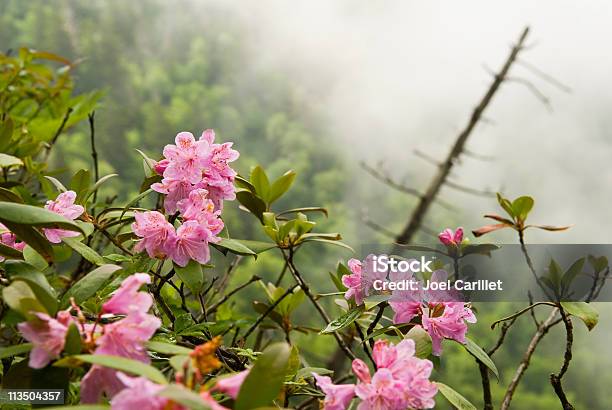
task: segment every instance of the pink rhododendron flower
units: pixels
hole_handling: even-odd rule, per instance
[[[395,345],[391,344],[385,340],[376,340],[372,355],[377,367],[376,373],[371,377],[367,365],[359,359],[353,360],[353,370],[360,381],[355,388],[355,394],[362,400],[357,409],[390,409],[403,410],[407,408],[432,408],[435,404],[433,398],[437,392],[437,386],[429,380],[433,366],[429,360],[421,359],[414,356],[415,350],[414,340],[406,339]]]
[[[438,235],[438,237],[441,243],[447,246],[456,246],[460,245],[463,239],[464,232],[462,227],[458,227],[454,233],[452,229],[446,229]]]
[[[80,395],[81,403],[88,404],[92,404],[100,402],[103,394],[110,398],[113,397],[126,387],[118,376],[119,371],[98,365],[93,365],[80,382]]]
[[[174,214],[177,210],[177,205],[179,201],[188,198],[189,193],[193,190],[194,186],[186,180],[176,180],[168,178],[164,178],[160,183],[155,183],[150,186],[154,191],[167,195],[164,199],[164,207],[167,214]]]
[[[161,320],[155,316],[137,311],[129,313],[124,319],[108,324],[104,326],[103,334],[96,341],[97,347],[94,353],[119,356],[137,360],[147,363],[149,362],[149,357],[144,345],[154,334],[157,329],[161,326]]]
[[[53,359],[58,358],[64,348],[66,336],[69,326],[73,319],[69,311],[59,311],[55,319],[44,313],[35,313],[36,318],[30,321],[17,324],[19,330],[25,339],[32,343],[34,347],[30,353],[29,366],[33,368],[38,369],[45,367]]]
[[[58,195],[58,197],[54,200],[50,200],[46,202],[45,209],[58,214],[70,220],[74,220],[80,216],[84,212],[84,208],[80,205],[75,205],[74,202],[76,198],[76,193],[73,191],[67,191]],[[74,231],[50,228],[45,228],[43,231],[48,240],[53,243],[60,243],[62,237],[75,237],[79,235],[79,233]]]
[[[364,261],[362,262],[356,259],[350,259],[347,263],[352,274],[342,276],[342,282],[348,289],[345,295],[345,299],[354,298],[358,305],[362,304],[364,299],[368,296],[375,280],[382,280],[386,277],[387,272],[374,269],[374,263],[373,259],[374,255],[368,255]]]
[[[194,184],[199,182],[202,178],[202,170],[205,165],[209,148],[208,141],[196,141],[193,135],[188,132],[182,132],[176,135],[175,141],[176,145],[166,145],[163,151],[163,155],[168,161],[163,173],[164,177],[175,180],[182,180]]]
[[[244,370],[244,371],[236,373],[230,376],[226,377],[219,378],[216,383],[212,390],[217,391],[224,393],[234,399],[236,399],[239,391],[244,381],[248,375],[250,370]]]
[[[215,206],[212,201],[208,197],[208,191],[199,188],[191,191],[188,198],[183,200],[178,203],[178,209],[180,210],[183,220],[194,220],[208,229],[213,235],[217,235],[223,229],[224,225],[222,220],[220,217],[221,211],[219,210],[215,211]]]
[[[332,383],[330,377],[325,376],[321,376],[315,373],[312,373],[316,381],[316,383],[321,390],[326,395],[323,404],[323,410],[342,410],[346,409],[355,395],[355,384],[341,384],[337,385]]]
[[[146,250],[148,255],[153,258],[165,258],[168,254],[167,246],[172,240],[174,236],[174,227],[166,219],[164,215],[156,211],[148,211],[146,212],[135,212],[135,221],[131,226],[134,233],[142,239],[135,245],[134,249],[138,252]]]
[[[460,293],[454,290],[431,290],[427,291],[417,290],[393,291],[389,304],[395,314],[393,319],[394,323],[408,323],[415,317],[420,316],[423,328],[431,335],[433,354],[439,356],[442,349],[440,344],[444,338],[456,340],[465,344],[465,336],[468,330],[466,322],[475,324],[476,318],[472,311],[464,302]],[[430,282],[446,282],[448,275],[444,270],[438,270],[432,273]]]
[[[153,303],[152,296],[148,293],[139,291],[140,287],[145,284],[149,284],[151,280],[149,275],[145,273],[135,273],[124,280],[119,289],[117,289],[109,300],[103,304],[103,310],[105,313],[122,314],[127,314],[133,312],[137,312],[146,313],[151,307]]]
[[[162,175],[164,173],[170,162],[168,159],[163,159],[154,163],[153,169],[157,174]]]
[[[136,409],[147,410],[166,410],[170,408],[168,407],[169,399],[164,397],[158,396],[158,393],[166,387],[155,383],[143,377],[130,377],[121,372],[115,374],[125,387],[113,397],[110,402],[112,410],[132,410]]]
[[[210,251],[208,245],[209,242],[217,242],[218,238],[214,236],[210,230],[196,221],[191,220],[185,222],[178,228],[173,242],[168,247],[171,251],[172,260],[178,265],[183,267],[187,265],[191,258],[201,264],[207,263],[210,258]]]
[[[6,228],[7,227],[0,222],[0,243],[7,246],[15,249],[22,252],[26,245],[26,242],[17,242],[16,236]],[[0,262],[3,262],[6,258],[0,255]]]

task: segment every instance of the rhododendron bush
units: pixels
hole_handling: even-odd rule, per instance
[[[373,255],[356,256],[338,233],[321,232],[311,215],[329,211],[309,203],[295,209],[279,209],[276,202],[299,180],[291,169],[271,182],[263,167],[253,164],[249,175],[239,175],[234,167],[241,149],[208,128],[199,135],[184,131],[169,136],[163,152],[142,154],[144,173],[139,195],[118,207],[98,194],[102,186],[112,189],[112,175],[98,175],[98,168],[77,171],[66,186],[54,177],[45,160],[57,137],[92,109],[86,98],[73,96],[66,80],[63,92],[41,97],[54,99],[55,112],[82,113],[74,117],[50,116],[47,120],[56,131],[32,141],[27,106],[13,106],[3,95],[0,116],[0,165],[4,182],[0,183],[0,267],[3,388],[64,388],[67,405],[89,404],[116,409],[245,409],[269,407],[344,409],[422,409],[451,404],[464,410],[475,407],[437,375],[451,344],[461,347],[459,354],[471,355],[481,372],[485,407],[491,408],[490,375],[500,376],[491,355],[501,346],[509,321],[542,304],[551,310],[550,323],[555,320],[565,323],[569,345],[561,371],[551,376],[551,383],[565,408],[572,408],[563,392],[561,380],[571,359],[572,316],[581,319],[591,328],[597,323],[596,311],[586,302],[563,302],[564,282],[576,274],[541,277],[542,288],[554,296],[505,318],[499,345],[486,351],[470,336],[470,326],[478,320],[478,308],[451,291],[431,290],[374,292],[374,282],[379,279],[443,282],[459,278],[461,257],[475,253],[488,254],[497,246],[469,241],[462,228],[440,229],[439,244],[453,263],[439,264],[427,278],[421,272],[378,271],[372,267]],[[508,216],[487,215],[498,223],[474,230],[475,237],[504,228],[515,229],[523,246],[527,228],[562,230],[566,228],[525,224],[534,201],[528,196],[511,201],[499,195],[499,203]],[[285,263],[277,283],[266,283],[258,277],[229,290],[225,285],[236,263],[245,257],[255,262],[261,253],[276,253]],[[342,364],[307,361],[292,333],[301,332],[334,344]],[[47,71],[47,81],[41,86],[32,61],[46,56],[23,52],[22,60],[5,58],[4,65],[25,71],[16,90],[57,84],[56,74]],[[348,257],[333,268],[318,266],[317,260],[299,263],[295,259],[305,247],[336,245],[345,249]],[[253,300],[253,310],[238,318],[225,314],[225,308],[254,282],[260,282],[269,300]],[[251,238],[234,238],[224,219],[224,210],[238,207],[257,224],[259,232]],[[320,320],[317,328],[293,323],[292,312],[302,305]],[[328,279],[338,292],[322,294],[311,272],[333,270]],[[522,373],[513,379],[502,407],[508,406]],[[602,272],[608,261],[594,260]],[[334,296],[341,312],[328,301]],[[601,285],[596,279],[593,294]]]

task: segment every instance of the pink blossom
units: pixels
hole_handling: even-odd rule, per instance
[[[161,326],[161,320],[153,315],[137,311],[132,311],[124,319],[108,324],[104,326],[103,334],[96,341],[97,347],[94,353],[101,354],[119,356],[141,361],[141,362],[149,363],[149,357],[144,345],[154,334],[157,329]]]
[[[169,179],[186,181],[193,184],[199,182],[202,178],[202,171],[207,161],[207,156],[209,148],[208,142],[204,141],[196,141],[193,135],[188,132],[182,132],[176,135],[175,141],[176,145],[166,145],[163,151],[164,156],[168,163],[163,173],[164,177]]]
[[[163,159],[154,163],[153,170],[159,175],[163,175],[163,174],[170,163],[171,162],[167,159]]]
[[[98,365],[93,365],[80,382],[80,393],[81,403],[88,404],[99,403],[104,393],[110,399],[126,387],[118,376],[119,371]]]
[[[215,206],[212,201],[208,197],[208,192],[204,189],[194,189],[190,193],[188,198],[183,200],[178,203],[178,209],[180,210],[183,220],[194,220],[203,225],[214,235],[217,235],[223,229],[224,225],[222,220],[220,217],[221,211],[219,210],[215,211]]]
[[[165,386],[154,383],[143,377],[130,377],[121,372],[115,374],[125,387],[113,397],[110,403],[113,410],[132,410],[136,409],[149,410],[165,410],[170,408],[168,407],[169,399],[158,395],[159,392],[165,388]]]
[[[377,370],[372,378],[366,364],[358,358],[353,361],[353,369],[359,380],[355,390],[356,395],[362,400],[357,409],[392,409],[403,410],[407,408],[432,408],[435,404],[433,398],[437,392],[437,386],[429,380],[434,365],[428,360],[420,359],[414,356],[415,350],[414,340],[406,339],[395,345],[391,344],[385,340],[377,340],[372,353],[373,358],[377,366]]]
[[[355,395],[355,384],[342,384],[338,385],[334,384],[328,376],[321,376],[315,373],[312,373],[316,381],[316,383],[326,396],[323,402],[323,410],[342,410],[346,409]]]
[[[74,220],[80,216],[84,212],[84,208],[80,205],[75,205],[74,202],[76,198],[76,193],[73,191],[67,191],[58,195],[55,200],[50,200],[46,202],[45,209],[58,214],[70,220]],[[60,243],[62,237],[75,237],[79,235],[78,232],[60,229],[50,228],[45,228],[43,231],[48,240],[53,243]]]
[[[219,241],[208,228],[195,221],[190,220],[183,223],[177,230],[174,242],[169,245],[169,249],[171,249],[171,256],[174,262],[180,266],[186,266],[191,258],[201,264],[207,263],[210,258],[210,251],[208,245],[209,242],[214,242]]]
[[[137,311],[145,314],[152,306],[153,300],[150,293],[138,291],[142,285],[151,283],[151,279],[149,275],[145,273],[136,273],[126,278],[108,301],[103,304],[103,310],[105,313],[122,314],[126,314]]]
[[[165,258],[168,254],[167,247],[174,237],[174,227],[166,220],[164,215],[156,211],[149,211],[145,212],[135,212],[135,221],[132,225],[133,232],[142,239],[135,245],[134,249],[138,252],[146,250],[148,255],[153,258]]]
[[[17,237],[12,232],[8,231],[8,228],[0,222],[0,243],[7,246],[15,249],[22,252],[26,245],[26,242],[17,242]],[[0,262],[4,261],[6,258],[0,255]]]
[[[242,384],[248,375],[250,370],[244,370],[244,371],[236,373],[230,376],[219,378],[214,386],[213,391],[219,391],[229,396],[234,399],[236,399]]]
[[[35,313],[36,318],[30,321],[17,324],[19,330],[25,339],[32,343],[34,347],[30,353],[29,366],[38,369],[45,367],[53,359],[58,358],[64,348],[66,336],[69,327],[73,320],[69,311],[59,311],[55,319],[44,313]]]
[[[466,344],[465,336],[468,330],[466,322],[475,323],[476,319],[472,311],[461,302],[444,302],[436,304],[430,304],[429,313],[422,316],[422,326],[428,332],[432,339],[432,346],[433,354],[439,356],[442,350],[441,341],[446,338],[455,340],[461,343]]]
[[[447,228],[437,236],[441,243],[447,246],[456,246],[460,245],[463,239],[463,228],[459,227],[454,233],[452,229]]]
[[[236,197],[233,180],[224,179],[216,181],[212,181],[208,179],[204,179],[199,183],[195,185],[196,188],[200,188],[208,190],[208,196],[213,202],[215,209],[221,210],[223,207],[223,200],[234,200]]]
[[[168,178],[164,178],[160,183],[155,183],[150,186],[154,191],[167,195],[164,199],[164,205],[165,211],[169,214],[174,214],[177,210],[177,206],[178,202],[188,197],[189,193],[193,190],[194,186],[187,181]]]
[[[342,282],[348,289],[345,295],[345,299],[354,298],[356,303],[359,305],[363,303],[363,301],[368,295],[373,286],[374,281],[384,279],[388,273],[374,269],[374,255],[368,255],[364,261],[362,262],[356,259],[350,259],[347,263],[352,274],[342,276]]]

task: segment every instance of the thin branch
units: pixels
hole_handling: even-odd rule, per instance
[[[419,203],[412,213],[408,222],[400,234],[396,239],[396,244],[403,244],[409,243],[421,224],[431,204],[435,199],[441,187],[447,179],[456,160],[463,151],[466,142],[474,129],[481,119],[484,112],[505,79],[510,69],[522,48],[528,34],[530,28],[526,27],[522,32],[517,43],[512,49],[504,64],[480,102],[474,109],[472,114],[465,128],[461,131],[446,158],[442,163],[437,174],[432,180],[424,195],[420,198]],[[396,245],[392,251],[397,251],[399,247]]]
[[[95,141],[95,125],[94,121],[95,117],[95,110],[88,115],[90,130],[91,154],[93,162],[94,168],[94,184],[99,180],[99,172],[98,155],[96,150]],[[97,189],[93,194],[93,203],[95,204],[97,197]]]
[[[376,169],[370,166],[366,163],[363,160],[360,164],[363,169],[375,178],[382,182],[386,185],[401,192],[420,198],[422,196],[420,192],[414,188],[408,187],[404,185],[397,182],[383,172]]]
[[[526,68],[541,79],[545,81],[563,91],[567,93],[572,93],[572,89],[568,86],[564,84],[559,80],[544,72],[535,66],[527,62],[522,59],[517,59],[517,64],[518,64]]]
[[[483,161],[495,161],[497,157],[486,155],[480,154],[464,148],[463,153],[464,155]]]
[[[486,190],[480,190],[458,184],[454,182],[448,180],[443,183],[447,186],[456,190],[470,194],[478,196],[489,197],[493,197],[497,194],[494,192]]]
[[[437,160],[423,152],[419,150],[415,149],[416,150],[413,150],[414,155],[420,158],[425,160],[427,162],[438,167],[442,164]]]
[[[573,333],[573,327],[571,319],[566,313],[563,308],[558,308],[565,326],[566,332],[566,347],[562,366],[558,374],[550,374],[550,380],[551,384],[561,403],[564,410],[574,410],[574,408],[567,398],[563,389],[561,380],[567,371],[572,357]]]
[[[529,80],[517,77],[506,78],[506,81],[513,82],[523,85],[530,91],[531,91],[534,96],[547,108],[549,112],[552,112],[552,106],[550,102],[550,99],[531,82]]]
[[[296,289],[300,287],[298,284],[288,289],[265,310],[256,321],[246,332],[241,338],[244,342],[252,332],[257,329],[259,325],[286,297],[293,293]]]
[[[248,281],[237,287],[223,296],[219,301],[214,304],[208,309],[208,313],[212,313],[216,311],[220,305],[226,302],[231,296],[255,282],[261,280],[260,276],[253,275]]]

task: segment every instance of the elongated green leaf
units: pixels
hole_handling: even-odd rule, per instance
[[[278,212],[278,216],[285,215],[291,213],[303,213],[318,212],[323,213],[327,218],[328,216],[328,212],[326,208],[320,207],[303,207],[299,208],[295,208],[283,211],[279,213]]]
[[[37,270],[34,266],[22,261],[7,261],[5,264],[5,270],[8,277],[14,281],[20,280],[26,282],[35,295],[37,299],[45,308],[50,315],[55,315],[58,307],[56,291],[51,286],[43,273]]]
[[[486,352],[471,339],[466,336],[466,343],[463,345],[466,350],[478,359],[493,372],[497,379],[499,379],[499,374],[495,364]]]
[[[455,407],[459,410],[476,410],[476,407],[468,401],[468,400],[453,389],[446,385],[440,382],[435,382],[438,388],[438,391]]]
[[[14,281],[7,287],[3,288],[2,295],[4,302],[12,309],[20,313],[25,317],[29,319],[34,317],[33,312],[37,312],[48,313],[45,308],[38,300],[35,294],[25,281]]]
[[[33,343],[25,343],[23,344],[16,345],[5,347],[0,347],[0,359],[21,355],[30,351],[33,347]]]
[[[91,184],[92,179],[90,171],[82,169],[75,174],[71,180],[70,184],[70,188],[77,194],[76,202],[82,204],[88,191]]]
[[[69,325],[65,340],[64,352],[69,355],[75,355],[81,353],[82,349],[82,345],[81,336],[77,326],[74,322]]]
[[[244,410],[253,409],[271,404],[278,395],[283,385],[288,364],[290,349],[289,345],[285,343],[275,343],[266,348],[263,353],[257,360],[244,381],[241,387],[234,405],[234,410]]]
[[[23,199],[12,191],[8,189],[0,187],[0,201],[19,203],[23,203]]]
[[[100,188],[105,182],[114,177],[118,176],[118,174],[110,174],[105,176],[104,176],[99,179],[88,192],[85,198],[85,202],[92,196],[94,192]]]
[[[82,242],[81,242],[79,238],[71,237],[62,238],[63,242],[67,244],[71,248],[82,256],[87,260],[92,263],[99,266],[104,265],[105,263],[104,259],[94,250]]]
[[[53,184],[60,193],[68,191],[67,190],[67,188],[57,179],[51,176],[43,176],[51,182],[53,183]]]
[[[17,224],[40,227],[51,228],[59,228],[79,232],[84,234],[79,226],[73,221],[67,219],[60,215],[42,208],[23,204],[7,202],[0,202],[0,222],[6,223],[7,222]]]
[[[422,327],[418,326],[413,326],[404,337],[414,340],[415,344],[415,356],[419,358],[424,359],[430,356],[432,352],[432,341],[431,337]]]
[[[240,239],[236,239],[232,238],[232,240],[237,242],[243,245],[255,253],[258,254],[268,251],[268,250],[276,248],[278,246],[274,243],[270,242],[259,241]]]
[[[98,290],[102,288],[113,275],[117,271],[122,268],[112,264],[105,264],[93,270],[70,287],[63,297],[60,305],[63,308],[68,306],[70,302],[70,298],[73,297],[76,303],[80,304],[95,294]]]
[[[149,341],[146,345],[149,350],[164,354],[171,355],[189,355],[193,350],[179,345],[163,342],[157,341]]]
[[[244,208],[256,216],[259,220],[263,222],[262,218],[263,214],[266,210],[266,205],[264,201],[260,198],[251,192],[247,190],[243,189],[239,189],[236,193],[236,198]]]
[[[264,200],[265,202],[269,202],[270,183],[266,174],[262,167],[258,165],[251,170],[250,181],[254,187],[258,196]]]
[[[292,170],[290,170],[273,182],[270,187],[269,194],[267,200],[268,203],[271,204],[283,195],[291,186],[296,177],[296,173]]]
[[[33,266],[39,270],[42,271],[48,267],[48,262],[37,252],[30,246],[26,245],[23,251],[23,259],[29,264]],[[57,260],[57,249],[54,249],[54,256]]]
[[[95,354],[95,355],[85,354],[87,355],[79,355],[69,356],[56,362],[53,366],[64,367],[74,367],[78,362],[82,362],[99,365],[123,371],[134,375],[146,377],[152,381],[161,384],[167,384],[165,376],[156,368],[139,361],[116,356]]]
[[[197,394],[181,385],[171,384],[159,392],[158,395],[169,398],[174,402],[182,405],[191,410],[209,410],[210,406]]]
[[[571,284],[578,275],[582,273],[582,269],[583,269],[586,258],[580,258],[572,264],[568,270],[564,273],[561,279],[561,285],[563,290],[567,290]]]
[[[184,267],[175,264],[174,269],[178,276],[192,292],[194,294],[199,294],[201,290],[204,283],[204,274],[201,266],[198,262],[194,260],[190,260],[188,264]]]
[[[527,217],[532,208],[533,208],[534,202],[533,198],[527,196],[523,196],[514,200],[511,205],[514,215],[518,217],[518,219],[524,221]]]
[[[241,255],[256,255],[256,253],[241,242],[237,240],[226,238],[222,238],[217,244],[213,244],[216,248],[220,248],[228,250],[233,253]]]
[[[7,117],[0,127],[0,151],[4,151],[10,145],[13,133],[14,124],[11,118]]]
[[[124,208],[119,218],[121,220],[125,214],[131,207],[150,194],[154,192],[153,189],[150,188],[141,193],[129,202]]]
[[[354,249],[352,247],[345,243],[341,241],[337,240],[333,240],[318,238],[308,238],[302,241],[303,242],[315,242],[332,245],[341,247],[348,250],[353,253],[355,253]]]
[[[24,257],[22,253],[18,250],[14,248],[1,243],[0,244],[0,256],[10,259],[23,259]]]
[[[568,313],[581,319],[587,327],[589,331],[593,329],[598,323],[599,319],[599,314],[595,308],[591,304],[584,302],[561,302],[561,307]]]
[[[351,309],[347,312],[329,323],[326,328],[321,331],[322,334],[331,333],[337,331],[346,327],[350,325],[363,313],[364,309],[363,305],[360,305]]]
[[[52,261],[54,254],[53,250],[47,239],[37,230],[31,226],[23,225],[6,221],[0,221],[21,240],[29,245],[48,261]]]

